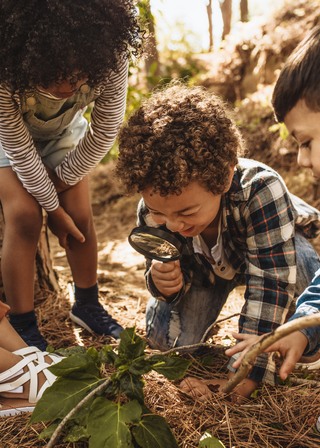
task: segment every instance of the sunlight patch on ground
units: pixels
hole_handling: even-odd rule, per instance
[[[84,346],[84,344],[83,340],[81,336],[82,328],[78,327],[73,324],[73,333],[75,338],[76,344],[80,346]],[[68,300],[70,304],[70,309],[71,307],[75,301],[73,286],[71,282],[68,282],[67,287],[67,300]]]
[[[118,242],[115,244],[112,242],[107,243],[98,253],[100,259],[102,257],[107,257],[109,263],[113,264],[117,263],[122,265],[124,268],[129,269],[137,266],[143,264],[145,260],[143,256],[136,252],[129,244],[125,239],[123,242]]]

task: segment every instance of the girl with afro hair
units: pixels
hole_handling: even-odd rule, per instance
[[[70,316],[73,321],[92,332],[118,338],[122,328],[106,311],[98,301],[97,268],[97,244],[88,189],[88,175],[111,148],[124,115],[126,100],[128,61],[131,56],[140,54],[142,37],[135,6],[131,0],[1,0],[0,5],[0,113],[0,198],[3,209],[5,225],[2,258],[2,274],[6,299],[10,309],[10,322],[26,343],[44,350],[47,343],[38,328],[34,307],[34,271],[36,250],[42,224],[42,210],[48,214],[48,225],[66,251],[74,282],[75,300]],[[84,115],[87,106],[94,103],[89,127]]]

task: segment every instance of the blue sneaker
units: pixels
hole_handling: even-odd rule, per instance
[[[36,321],[34,321],[27,326],[25,327],[11,322],[11,324],[15,330],[25,342],[28,346],[33,346],[37,347],[40,351],[45,351],[48,345],[47,341],[44,338],[40,332]]]
[[[111,317],[100,303],[91,304],[93,303],[86,304],[75,302],[69,314],[72,321],[84,328],[88,331],[92,333],[96,333],[102,335],[111,336],[116,339],[119,339],[120,334],[123,330],[123,328],[116,320]]]

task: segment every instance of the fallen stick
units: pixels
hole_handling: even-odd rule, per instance
[[[247,375],[252,367],[257,356],[262,353],[275,342],[291,333],[302,329],[316,326],[320,326],[320,312],[311,315],[298,318],[282,325],[272,332],[265,335],[256,343],[252,346],[244,356],[240,366],[235,374],[225,385],[222,390],[224,393],[229,394]]]

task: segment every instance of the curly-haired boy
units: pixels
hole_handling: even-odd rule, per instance
[[[75,285],[75,303],[70,314],[73,320],[92,332],[118,337],[123,328],[104,310],[98,299],[97,272],[97,244],[88,189],[88,174],[111,148],[123,118],[126,102],[128,59],[130,53],[138,54],[141,46],[141,35],[134,3],[130,0],[15,0],[3,0],[0,5],[0,61],[0,198],[4,214],[5,228],[2,255],[2,275],[6,299],[11,308],[10,321],[27,344],[36,346],[43,350],[48,345],[38,329],[34,308],[34,261],[42,223],[42,208],[48,213],[48,225],[65,249]],[[89,128],[84,113],[90,103],[94,103]]]
[[[148,338],[151,346],[160,350],[198,343],[209,327],[215,322],[230,292],[238,285],[245,284],[244,303],[239,321],[239,332],[254,335],[267,333],[284,322],[291,302],[306,287],[320,263],[318,255],[303,234],[304,223],[317,225],[320,215],[318,211],[289,193],[280,175],[268,166],[250,159],[238,158],[243,148],[243,141],[237,128],[220,98],[200,87],[187,87],[180,84],[175,84],[153,94],[133,115],[120,132],[119,145],[120,152],[116,172],[129,193],[140,192],[142,196],[138,209],[138,221],[140,225],[163,226],[185,238],[186,245],[193,248],[192,253],[176,261],[165,263],[147,260],[146,283],[152,297],[148,303],[146,315]],[[237,389],[237,393],[248,397],[261,381],[274,382],[275,366],[273,360],[263,353],[257,360],[247,379]],[[200,387],[197,380],[184,381],[184,388],[200,394],[208,392],[207,386]],[[233,358],[229,364],[230,375],[234,375]]]

